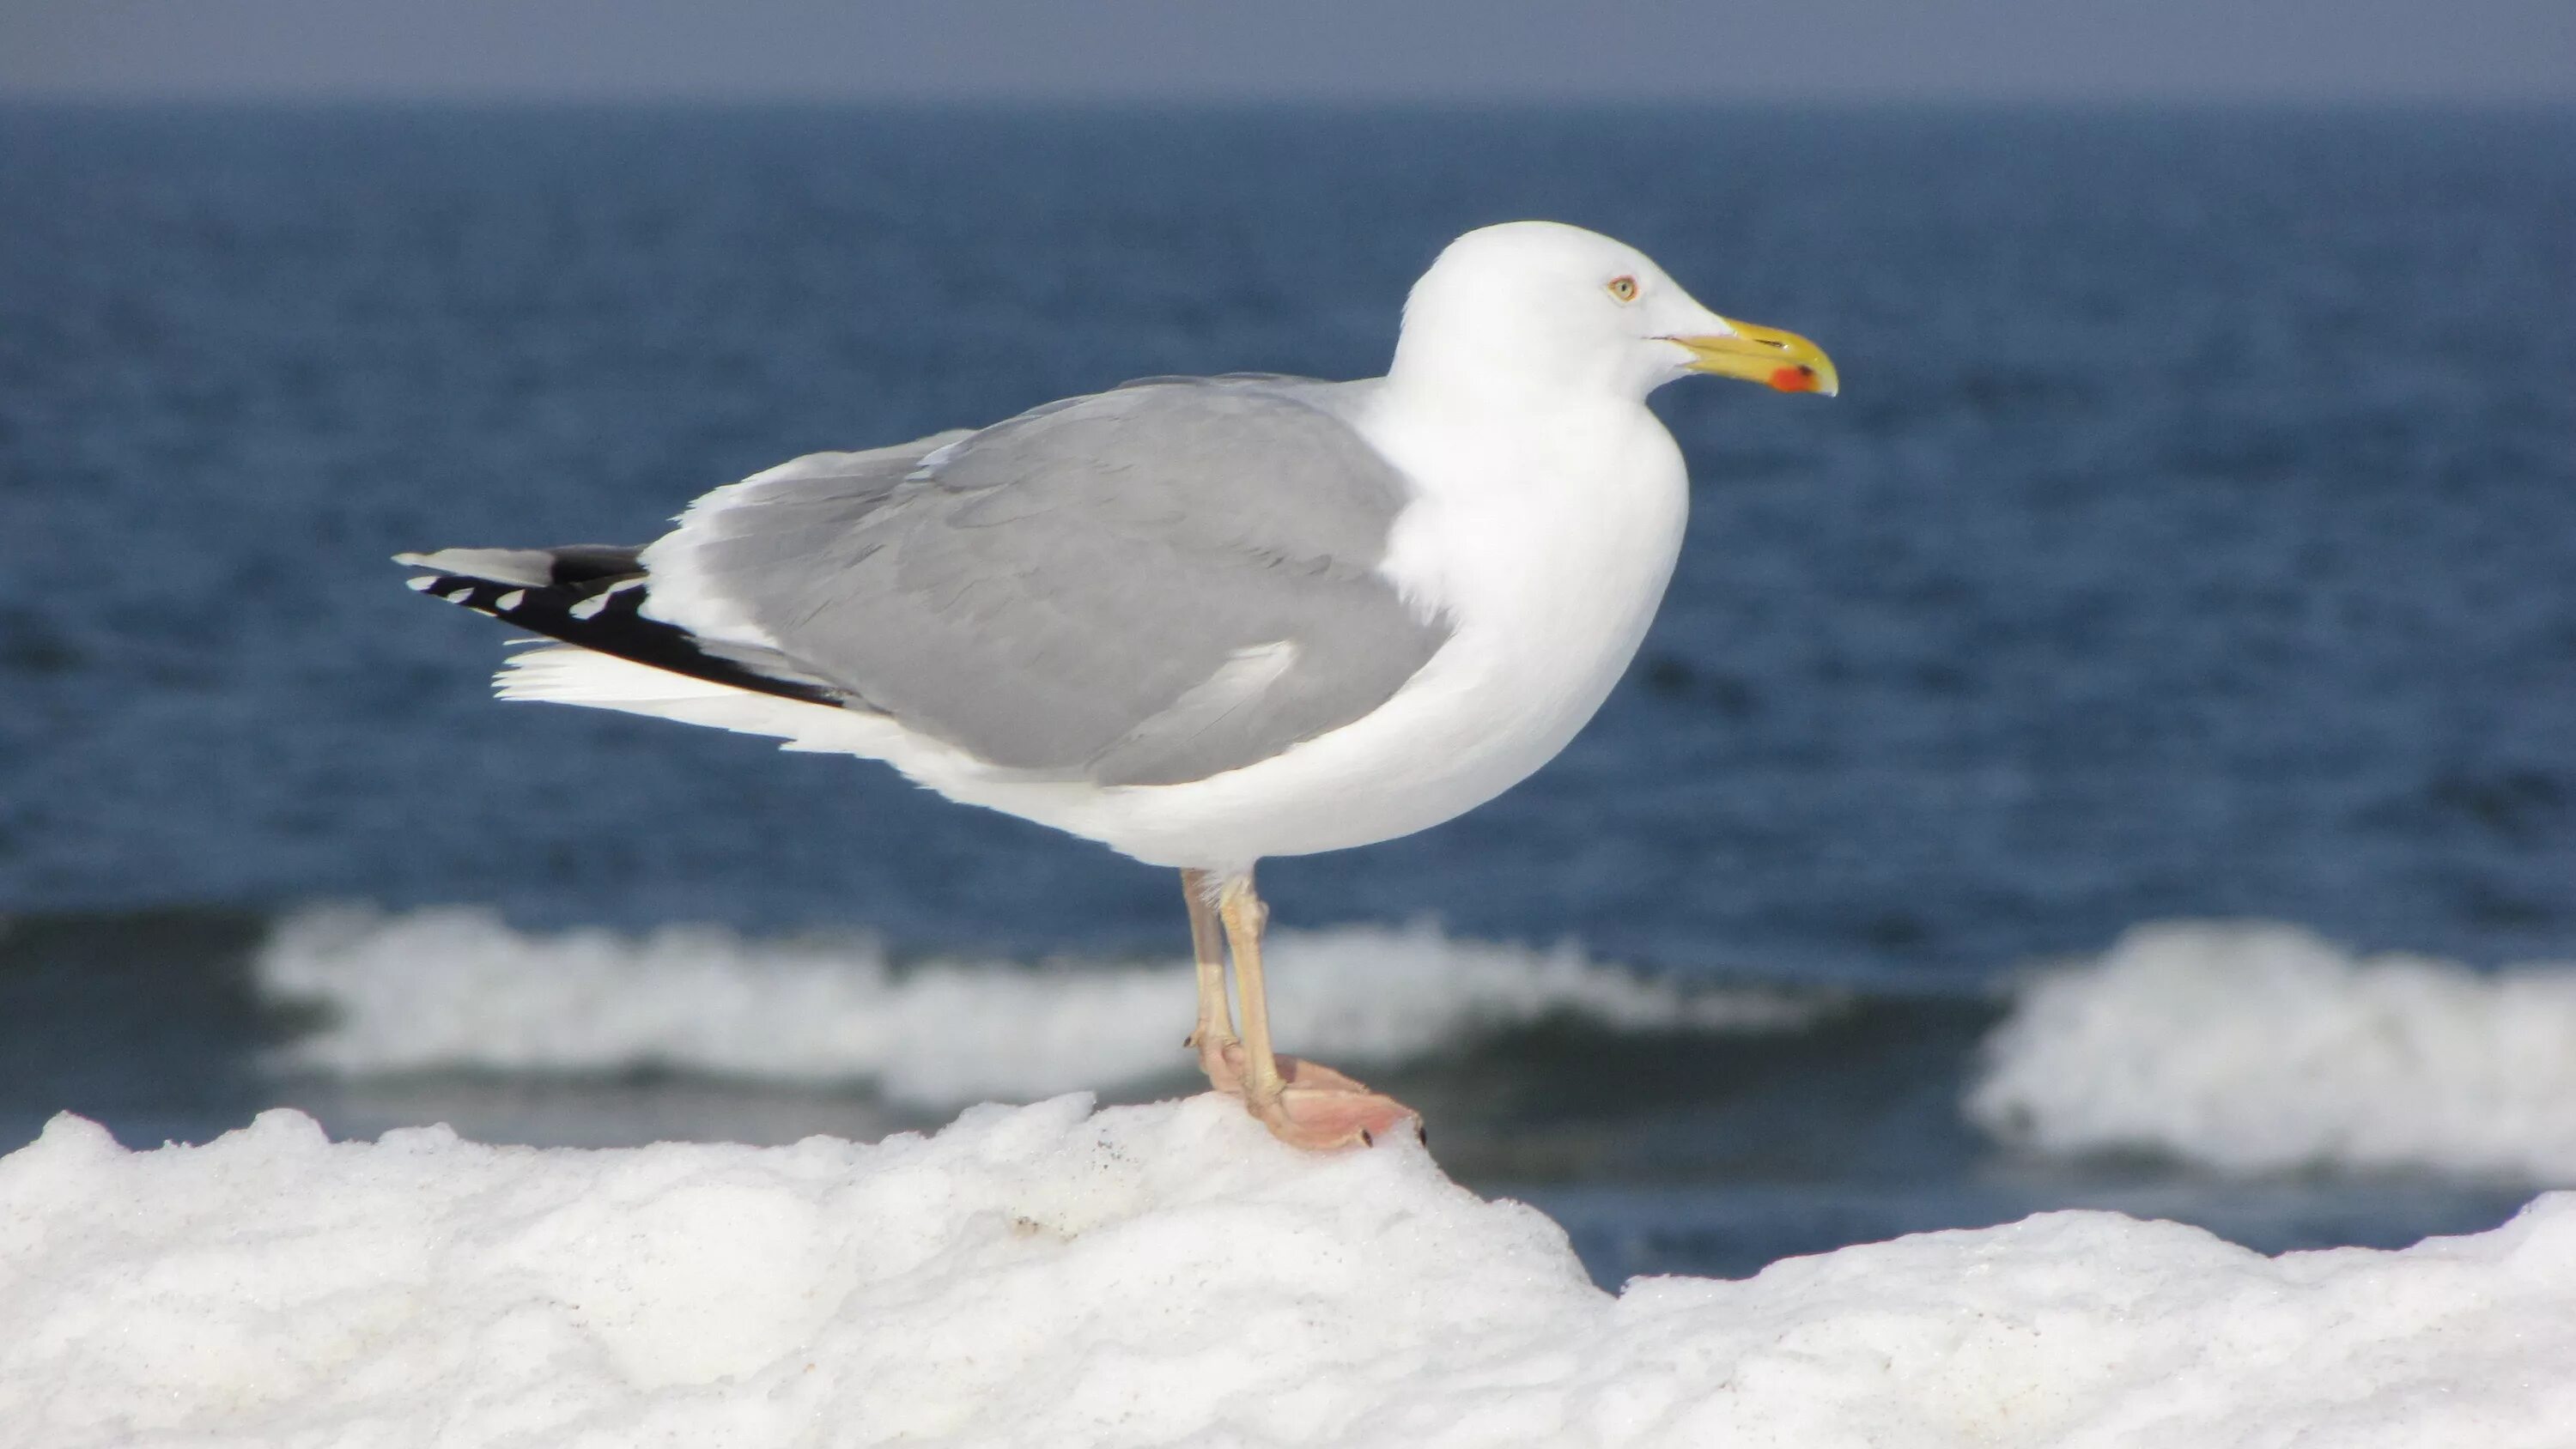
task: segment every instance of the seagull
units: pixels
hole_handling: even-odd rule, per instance
[[[1289,1144],[1318,1151],[1369,1145],[1421,1123],[1412,1109],[1334,1070],[1274,1050],[1261,959],[1268,910],[1253,885],[1259,860],[1380,843],[1442,823],[1500,794],[1555,756],[1595,712],[1635,654],[1667,585],[1684,535],[1688,481],[1679,448],[1644,403],[1655,388],[1697,372],[1831,396],[1834,365],[1806,338],[1713,313],[1635,248],[1573,225],[1525,220],[1470,231],[1448,245],[1411,289],[1387,374],[1344,383],[1268,374],[1151,378],[893,446],[801,456],[696,499],[667,534],[642,547],[460,548],[397,555],[416,589],[558,642],[515,654],[495,678],[499,696],[614,709],[783,739],[785,748],[879,759],[949,800],[1001,810],[1181,872],[1197,968],[1197,1024],[1185,1042],[1209,1080]]]

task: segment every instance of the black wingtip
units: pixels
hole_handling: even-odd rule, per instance
[[[706,648],[690,631],[641,613],[648,593],[648,577],[632,568],[635,551],[588,547],[556,551],[559,559],[572,554],[570,565],[558,564],[558,572],[575,575],[571,580],[547,584],[531,584],[436,572],[414,576],[410,588],[549,638],[691,677],[808,703],[838,708],[849,701],[844,692],[810,679],[782,677]]]

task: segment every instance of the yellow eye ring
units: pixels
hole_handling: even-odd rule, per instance
[[[1607,290],[1618,301],[1624,304],[1635,301],[1639,293],[1639,287],[1634,277],[1624,275],[1613,279],[1607,285]]]

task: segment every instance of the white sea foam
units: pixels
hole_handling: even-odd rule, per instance
[[[390,916],[355,907],[308,910],[281,922],[256,958],[257,979],[271,997],[326,1005],[330,1024],[284,1049],[287,1064],[350,1074],[441,1068],[595,1071],[654,1065],[769,1080],[868,1081],[893,1098],[931,1105],[962,1105],[991,1095],[1024,1100],[1065,1090],[1188,1072],[1193,1061],[1180,1045],[1193,1019],[1193,971],[1185,960],[1149,965],[943,960],[898,963],[867,941],[761,942],[709,927],[671,927],[638,939],[596,929],[549,935],[518,932],[483,910],[451,907]],[[1571,1012],[1623,1029],[1756,1030],[1800,1023],[1818,1008],[1759,990],[1693,991],[1594,961],[1570,946],[1546,950],[1452,940],[1430,927],[1277,932],[1269,953],[1274,1033],[1287,1049],[1360,1065],[1401,1061],[1472,1031]]]
[[[2311,1168],[2416,1169],[2576,1185],[2576,968],[2539,966],[2486,974],[2452,963],[2398,955],[2358,959],[2305,932],[2283,926],[2202,924],[2139,928],[2096,963],[2033,978],[1988,1041],[1983,1074],[1966,1098],[1969,1116],[1999,1137],[2052,1152],[2152,1149],[2232,1172]]]
[[[768,1148],[682,1144],[613,1151],[479,1147],[436,1127],[333,1145],[308,1118],[281,1110],[206,1146],[127,1153],[95,1125],[66,1116],[0,1166],[0,1438],[41,1449],[118,1445],[402,1446],[720,1444],[749,1448],[893,1444],[1493,1446],[2194,1446],[2564,1446],[2576,1403],[2576,1194],[2545,1196],[2497,1231],[2389,1252],[2347,1249],[2266,1258],[2187,1226],[2075,1211],[1782,1261],[1750,1280],[1638,1279],[1616,1298],[1591,1286],[1555,1224],[1528,1207],[1475,1199],[1411,1144],[1324,1158],[1283,1149],[1229,1102],[1205,1098],[1093,1113],[1078,1096],[1020,1109],[976,1108],[937,1136]]]

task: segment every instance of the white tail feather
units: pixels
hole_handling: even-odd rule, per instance
[[[684,675],[591,650],[560,644],[516,653],[494,677],[495,693],[504,700],[534,700],[609,709],[782,739],[790,749],[884,757],[898,729],[884,717],[834,706],[803,702]]]

